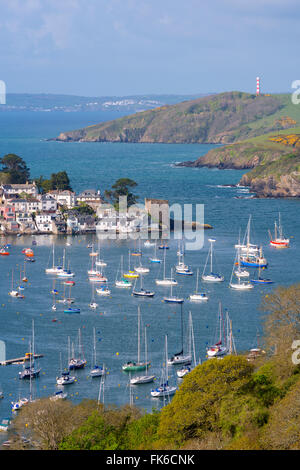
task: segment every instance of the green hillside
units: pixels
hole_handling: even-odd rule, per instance
[[[257,95],[240,92],[226,92],[168,106],[164,106],[88,127],[68,132],[62,132],[56,140],[64,141],[119,142],[186,143],[230,143],[265,134],[271,132],[300,125],[300,107],[292,105],[289,94],[269,95]]]
[[[241,179],[240,184],[248,186],[259,196],[264,197],[300,197],[300,126],[292,129],[287,129],[273,133],[272,132],[264,135],[214,149],[209,152],[195,161],[183,162],[178,166],[203,167],[226,169],[251,169]]]

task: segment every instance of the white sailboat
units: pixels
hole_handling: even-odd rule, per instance
[[[25,397],[20,398],[20,395],[18,400],[14,402],[11,402],[11,408],[13,412],[19,411],[23,406],[33,402],[36,401],[33,399],[32,392],[32,378],[30,374],[29,378],[30,386],[29,398]],[[30,362],[30,368],[31,366],[31,358],[32,354],[31,349],[31,342],[29,342],[29,346],[30,354],[29,352]]]
[[[219,304],[218,316],[219,330],[219,337],[217,342],[213,345],[208,347],[207,350],[207,358],[221,357],[227,354],[228,352],[227,344],[227,340],[225,334],[225,329],[223,315],[221,301]],[[223,330],[223,335],[222,332],[222,328]]]
[[[250,238],[251,224],[252,217],[250,214],[248,221],[243,241],[242,245],[239,238],[239,242],[235,246],[236,249],[240,249],[241,253],[242,254],[246,254],[246,253],[251,256],[253,256],[258,255],[259,251],[259,247],[256,245],[250,242]]]
[[[94,284],[92,284],[92,297],[90,302],[89,305],[90,308],[95,310],[98,306],[98,305],[95,300],[94,288]]]
[[[147,347],[147,329],[145,326],[144,330],[145,348],[145,353],[146,373],[145,375],[141,375],[130,378],[130,384],[135,385],[148,383],[153,382],[154,378],[155,380],[155,375],[149,375],[148,372],[148,366]]]
[[[16,289],[14,287],[14,283],[13,276],[14,272],[12,269],[12,285],[11,290],[8,294],[12,297],[17,297],[21,296],[20,292]]]
[[[157,258],[157,240],[155,241],[154,256],[149,259],[151,263],[161,263],[161,259]]]
[[[178,284],[176,280],[171,277],[172,278],[166,278],[166,256],[166,250],[164,250],[163,267],[163,279],[156,279],[155,281],[157,285],[166,286],[173,286]]]
[[[84,368],[87,362],[85,358],[84,357],[83,350],[81,342],[81,330],[79,327],[78,332],[78,355],[76,358],[74,354],[73,353],[69,361],[69,369],[80,369]]]
[[[216,240],[214,239],[207,239],[210,243],[210,247],[204,268],[202,276],[202,280],[206,281],[207,282],[220,282],[224,281],[224,277],[222,275],[213,272],[213,244],[214,244]],[[207,265],[209,260],[210,260],[210,272],[207,274],[205,274]]]
[[[195,293],[191,294],[190,293],[189,300],[192,301],[197,301],[195,302],[202,301],[208,301],[208,297],[206,293],[204,292],[198,292],[199,274],[199,269],[197,269],[196,286],[196,288]]]
[[[100,238],[98,241],[98,255],[96,261],[96,266],[105,267],[107,266],[107,263],[102,259],[101,258],[101,253]]]
[[[67,269],[65,267],[65,250],[64,248],[63,261],[63,265],[62,270],[61,270],[57,272],[57,276],[60,277],[67,278],[74,277],[75,274],[70,270],[69,265]]]
[[[169,385],[168,366],[168,353],[167,334],[165,337],[165,358],[164,362],[165,366],[162,369],[161,384],[156,388],[151,390],[151,396],[155,398],[164,397],[169,397],[175,393],[178,387]]]
[[[182,304],[184,302],[184,298],[181,298],[173,295],[173,284],[171,284],[170,287],[170,295],[168,296],[163,297],[163,301],[167,303],[178,303]],[[173,271],[171,267],[171,280],[173,277]]]
[[[62,357],[60,352],[60,376],[56,377],[56,381],[57,385],[67,385],[71,384],[75,382],[76,378],[75,376],[70,376],[70,372],[69,370],[65,371],[63,371],[62,366]]]
[[[139,257],[139,265],[134,267],[134,271],[140,274],[145,274],[149,273],[150,269],[144,266],[142,266],[141,261],[141,257]]]
[[[132,287],[132,283],[123,277],[124,273],[123,266],[123,255],[121,256],[120,267],[120,277],[118,280],[118,274],[119,270],[118,270],[115,282],[115,286],[121,288],[130,288]]]
[[[194,333],[193,327],[192,316],[191,312],[189,312],[189,355],[192,357],[193,361],[191,364],[187,364],[178,369],[176,373],[179,378],[182,378],[194,369],[197,365],[195,348]]]
[[[105,370],[103,365],[103,367],[98,365],[97,363],[96,344],[96,335],[95,328],[93,328],[93,357],[92,359],[93,367],[90,372],[91,377],[97,377],[105,375]]]
[[[46,268],[45,270],[46,274],[55,274],[55,275],[62,271],[63,267],[59,265],[55,265],[55,246],[53,243],[52,250],[52,267]]]
[[[242,271],[241,269],[240,260],[240,248],[238,248],[237,251],[234,262],[230,280],[229,285],[230,288],[237,290],[249,290],[253,288],[253,285],[248,281],[244,281],[240,280],[244,277],[240,275]],[[236,264],[238,264],[238,268],[236,271]]]
[[[184,259],[184,250],[180,251],[180,248],[177,254],[178,256],[178,263],[175,267],[176,272],[177,274],[186,275],[193,275],[193,271],[189,268],[189,266],[185,264]]]

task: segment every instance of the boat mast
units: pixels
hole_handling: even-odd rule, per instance
[[[147,327],[144,328],[145,344],[145,354],[146,370],[146,375],[148,375],[148,371],[147,356]]]
[[[138,365],[140,362],[140,307],[138,307]]]
[[[182,349],[181,347],[182,353],[183,355],[183,305],[181,302],[180,306],[181,304],[181,341]]]

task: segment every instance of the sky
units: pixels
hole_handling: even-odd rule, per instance
[[[5,81],[8,93],[55,93],[88,96],[117,96],[139,94],[186,94],[218,92],[236,90],[255,92],[257,75],[261,77],[261,90],[265,92],[290,92],[292,81],[300,79],[299,56],[300,32],[300,0],[0,0],[0,79]]]

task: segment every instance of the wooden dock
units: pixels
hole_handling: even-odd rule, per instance
[[[29,356],[25,356],[23,357],[16,358],[14,359],[10,359],[0,362],[0,365],[3,366],[9,365],[12,364],[21,364],[30,360],[30,358]],[[34,359],[35,359],[43,357],[43,355],[41,354],[34,354]]]

